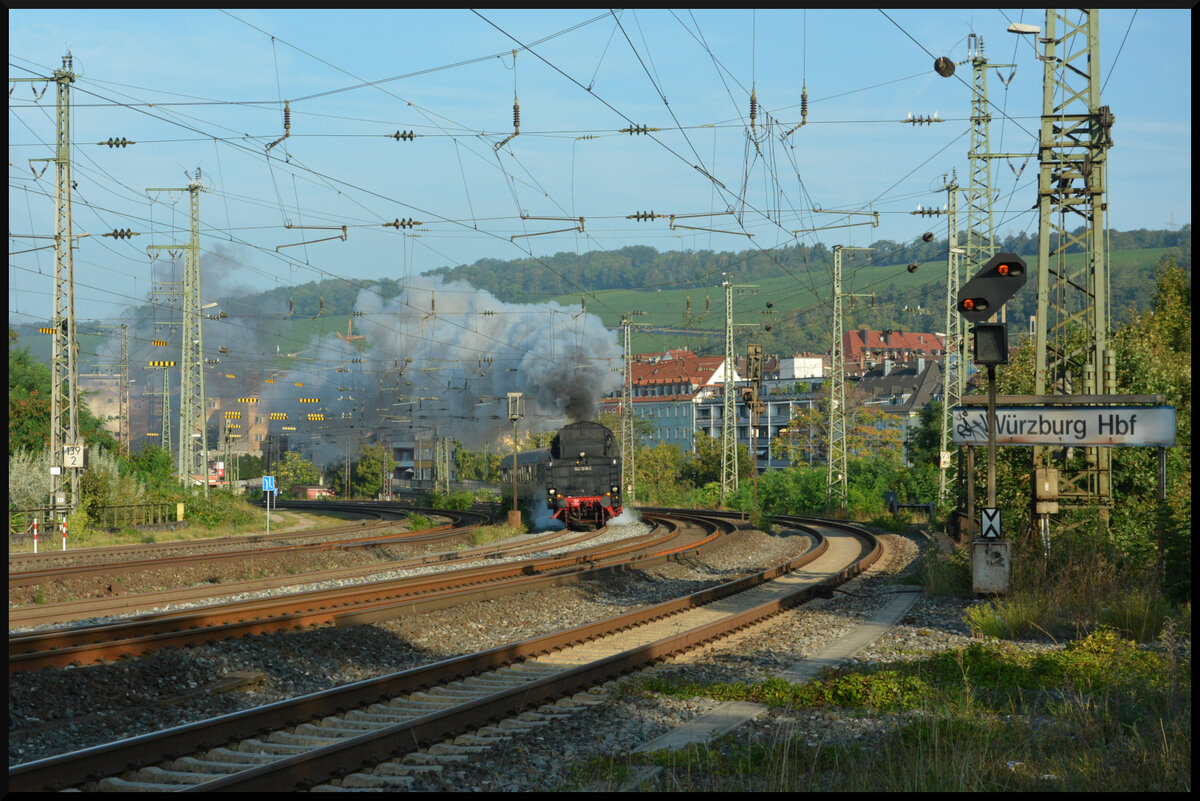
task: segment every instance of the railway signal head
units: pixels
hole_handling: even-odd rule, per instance
[[[960,289],[957,298],[957,308],[960,314],[970,322],[981,323],[997,313],[1026,281],[1026,262],[1014,253],[1001,253],[989,260],[980,272]]]
[[[972,349],[972,358],[976,365],[989,366],[1008,364],[1007,329],[1007,323],[979,323],[972,327],[971,332],[973,336]]]

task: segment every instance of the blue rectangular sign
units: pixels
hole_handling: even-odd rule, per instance
[[[263,475],[263,491],[274,492],[276,488],[274,476],[269,476]]]

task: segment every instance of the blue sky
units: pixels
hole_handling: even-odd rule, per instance
[[[204,291],[257,290],[327,278],[403,277],[446,265],[646,244],[662,250],[773,248],[795,243],[794,230],[870,220],[814,210],[879,211],[880,223],[802,233],[800,241],[865,246],[880,238],[908,243],[945,226],[910,214],[919,205],[943,205],[942,176],[955,169],[960,185],[968,180],[970,65],[946,80],[931,70],[934,55],[966,60],[969,34],[981,36],[989,63],[1017,65],[989,71],[993,152],[1034,152],[1043,91],[1033,39],[1006,33],[1010,21],[1044,25],[1044,10],[662,11],[337,11],[23,11],[9,12],[9,78],[50,74],[69,49],[79,78],[73,88],[74,232],[90,232],[76,252],[77,310],[80,317],[117,318],[150,290],[152,268],[145,246],[184,241],[188,217],[185,193],[146,193],[148,187],[184,187],[198,167],[202,174],[201,245],[214,258]],[[1183,10],[1104,10],[1100,16],[1102,100],[1116,115],[1110,159],[1109,225],[1119,231],[1191,222],[1191,14]],[[54,232],[54,167],[35,179],[54,142],[54,87],[9,83],[10,233],[48,235]],[[10,237],[9,322],[44,321],[51,312],[53,250],[29,250],[46,243]],[[1036,158],[994,164],[995,218],[999,233],[1036,232]],[[284,99],[290,101],[291,135],[267,153],[265,146],[282,135]],[[690,218],[640,222],[625,218],[641,210]],[[899,121],[936,112],[944,122],[914,127]],[[513,130],[513,94],[520,104],[520,134],[495,149]],[[753,89],[760,108],[751,142],[748,100]],[[800,120],[802,86],[808,93],[807,125],[784,137]],[[130,240],[99,238],[117,227],[142,233]],[[122,136],[138,143],[119,150],[94,144]],[[644,136],[618,132],[632,124],[662,129]],[[382,224],[409,217],[424,225],[400,230]],[[412,142],[387,137],[398,131],[414,131]]]

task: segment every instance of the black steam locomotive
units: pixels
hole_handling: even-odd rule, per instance
[[[565,425],[555,436],[549,448],[518,452],[516,462],[516,489],[519,501],[539,503],[544,499],[551,516],[573,529],[590,529],[602,526],[621,513],[621,454],[617,439],[607,427],[595,422],[582,421]],[[505,497],[511,502],[513,487],[513,457],[510,453],[501,461],[501,481]]]

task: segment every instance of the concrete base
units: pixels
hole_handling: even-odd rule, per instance
[[[520,530],[521,526],[521,514],[519,510],[514,511],[510,510],[507,514],[507,523],[509,528]]]
[[[971,564],[973,589],[974,593],[987,595],[1004,594],[1008,593],[1011,568],[1010,542],[1004,540],[976,540],[971,543]]]

